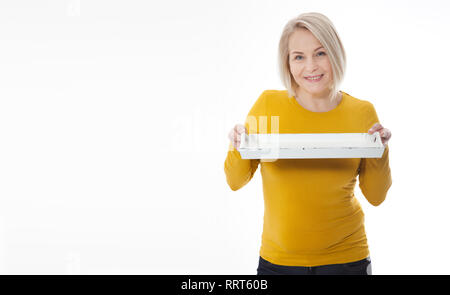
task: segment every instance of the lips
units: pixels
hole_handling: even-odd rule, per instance
[[[310,76],[305,77],[306,80],[311,81],[320,81],[321,79],[324,75],[325,74],[320,74],[322,75]]]

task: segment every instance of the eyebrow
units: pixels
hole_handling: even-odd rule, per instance
[[[291,54],[298,53],[303,54],[303,52],[298,51],[294,51],[292,52],[291,53]],[[323,46],[320,47],[314,50],[314,51],[318,51],[316,50],[323,48]]]

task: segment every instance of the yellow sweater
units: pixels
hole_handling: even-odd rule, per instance
[[[275,160],[242,159],[239,152],[230,143],[224,166],[227,182],[233,191],[238,190],[250,181],[259,165],[261,171],[264,199],[264,223],[260,253],[261,257],[275,264],[294,266],[312,266],[352,262],[368,257],[369,252],[364,225],[364,214],[360,205],[354,194],[356,178],[359,173],[359,185],[363,194],[370,204],[377,206],[383,202],[392,183],[388,156],[389,150],[387,145],[382,158],[279,159]],[[287,90],[266,90],[260,96],[251,109],[245,121],[245,126],[250,134],[262,133],[366,133],[379,120],[374,107],[370,102],[355,98],[342,91],[343,95],[342,100],[336,108],[327,112],[312,112],[302,107],[294,97],[289,97]]]

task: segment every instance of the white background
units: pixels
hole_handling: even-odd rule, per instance
[[[373,274],[449,274],[449,215],[450,195],[448,191],[449,57],[450,46],[448,36],[450,7],[447,1],[260,1],[122,1],[100,0],[6,1],[0,1],[0,274],[256,274],[262,229],[263,201],[261,178],[259,168],[251,182],[236,192],[227,186],[223,167],[228,148],[227,134],[236,123],[242,123],[255,100],[265,89],[284,89],[278,76],[277,51],[281,31],[287,21],[303,12],[320,11],[332,20],[344,44],[348,59],[347,73],[341,89],[353,96],[373,103],[381,121],[393,134],[389,144],[393,184],[383,205],[371,207],[356,185],[355,192],[366,214],[366,230],[371,254]]]

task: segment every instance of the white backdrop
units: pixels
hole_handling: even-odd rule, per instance
[[[391,130],[390,156],[393,184],[384,203],[372,208],[356,185],[355,194],[365,211],[367,236],[371,253],[373,274],[448,274],[450,238],[448,234],[450,195],[448,191],[448,117],[449,105],[448,77],[450,44],[448,37],[450,5],[447,1],[260,1],[163,1],[57,0],[49,1],[1,0],[0,5],[0,274],[256,274],[262,228],[263,200],[260,170],[247,185],[235,192],[227,186],[223,166],[228,147],[227,133],[235,124],[241,123],[257,98],[265,89],[284,89],[278,77],[277,48],[282,29],[288,20],[303,12],[320,11],[332,20],[344,44],[348,59],[347,72],[341,90],[374,104],[382,124]]]

